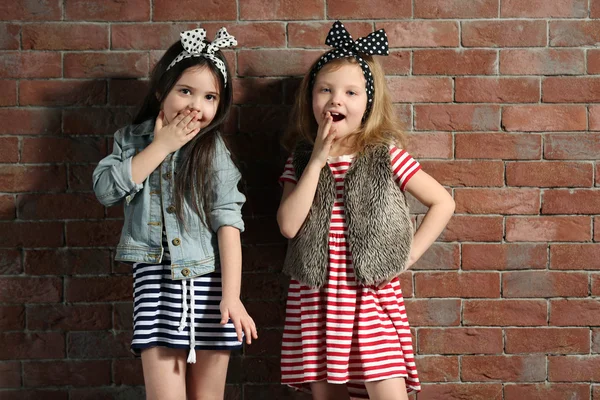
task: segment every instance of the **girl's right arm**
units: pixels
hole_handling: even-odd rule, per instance
[[[289,239],[294,238],[304,222],[307,216],[313,201],[317,186],[321,170],[326,164],[335,135],[330,129],[332,124],[332,117],[328,112],[319,126],[311,158],[297,184],[286,182],[284,185],[283,194],[277,214],[277,219],[282,235]]]

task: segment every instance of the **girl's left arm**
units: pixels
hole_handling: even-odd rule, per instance
[[[415,263],[435,241],[444,229],[454,212],[455,208],[455,203],[452,197],[443,186],[439,184],[436,180],[420,169],[406,184],[405,189],[408,192],[423,204],[429,208],[424,218],[414,236],[408,263],[408,267]]]
[[[237,228],[230,226],[221,226],[217,232],[221,266],[222,282],[222,298],[220,306],[221,316],[221,324],[226,324],[230,318],[234,325],[239,341],[242,341],[242,332],[244,332],[246,339],[246,343],[251,344],[251,338],[258,339],[256,326],[252,318],[248,314],[240,299],[242,262],[240,232]]]

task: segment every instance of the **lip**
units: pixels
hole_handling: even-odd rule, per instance
[[[338,111],[332,110],[327,110],[326,113],[329,112],[332,116],[333,120],[332,122],[335,123],[343,121],[345,118],[346,120],[346,115]],[[338,119],[336,119],[337,115],[339,115],[342,117]],[[336,116],[332,115],[334,114],[336,114]]]

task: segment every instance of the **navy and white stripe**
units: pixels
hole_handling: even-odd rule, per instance
[[[190,313],[186,313],[186,321],[184,329],[180,332],[178,329],[183,312],[182,280],[171,280],[170,264],[157,265],[137,263],[133,265],[134,277],[134,330],[131,348],[134,353],[139,354],[143,349],[156,346],[161,346],[173,348],[190,349]],[[238,339],[234,327],[230,320],[225,326],[220,324],[221,316],[219,306],[222,295],[220,271],[216,271],[187,281],[186,303],[190,303],[191,294],[189,289],[193,284],[194,292],[195,350],[231,350],[241,348],[242,344]]]

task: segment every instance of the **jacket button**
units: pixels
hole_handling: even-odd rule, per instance
[[[167,213],[170,213],[171,214],[175,212],[176,210],[175,206],[171,205],[172,206],[167,207]]]
[[[183,276],[187,276],[186,277],[190,275],[190,270],[187,268],[183,268],[181,272]]]
[[[181,244],[181,240],[178,238],[176,238],[172,240],[172,244],[176,246],[179,246]]]
[[[164,179],[169,180],[171,179],[172,175],[169,171],[167,174],[166,172],[163,176]]]

